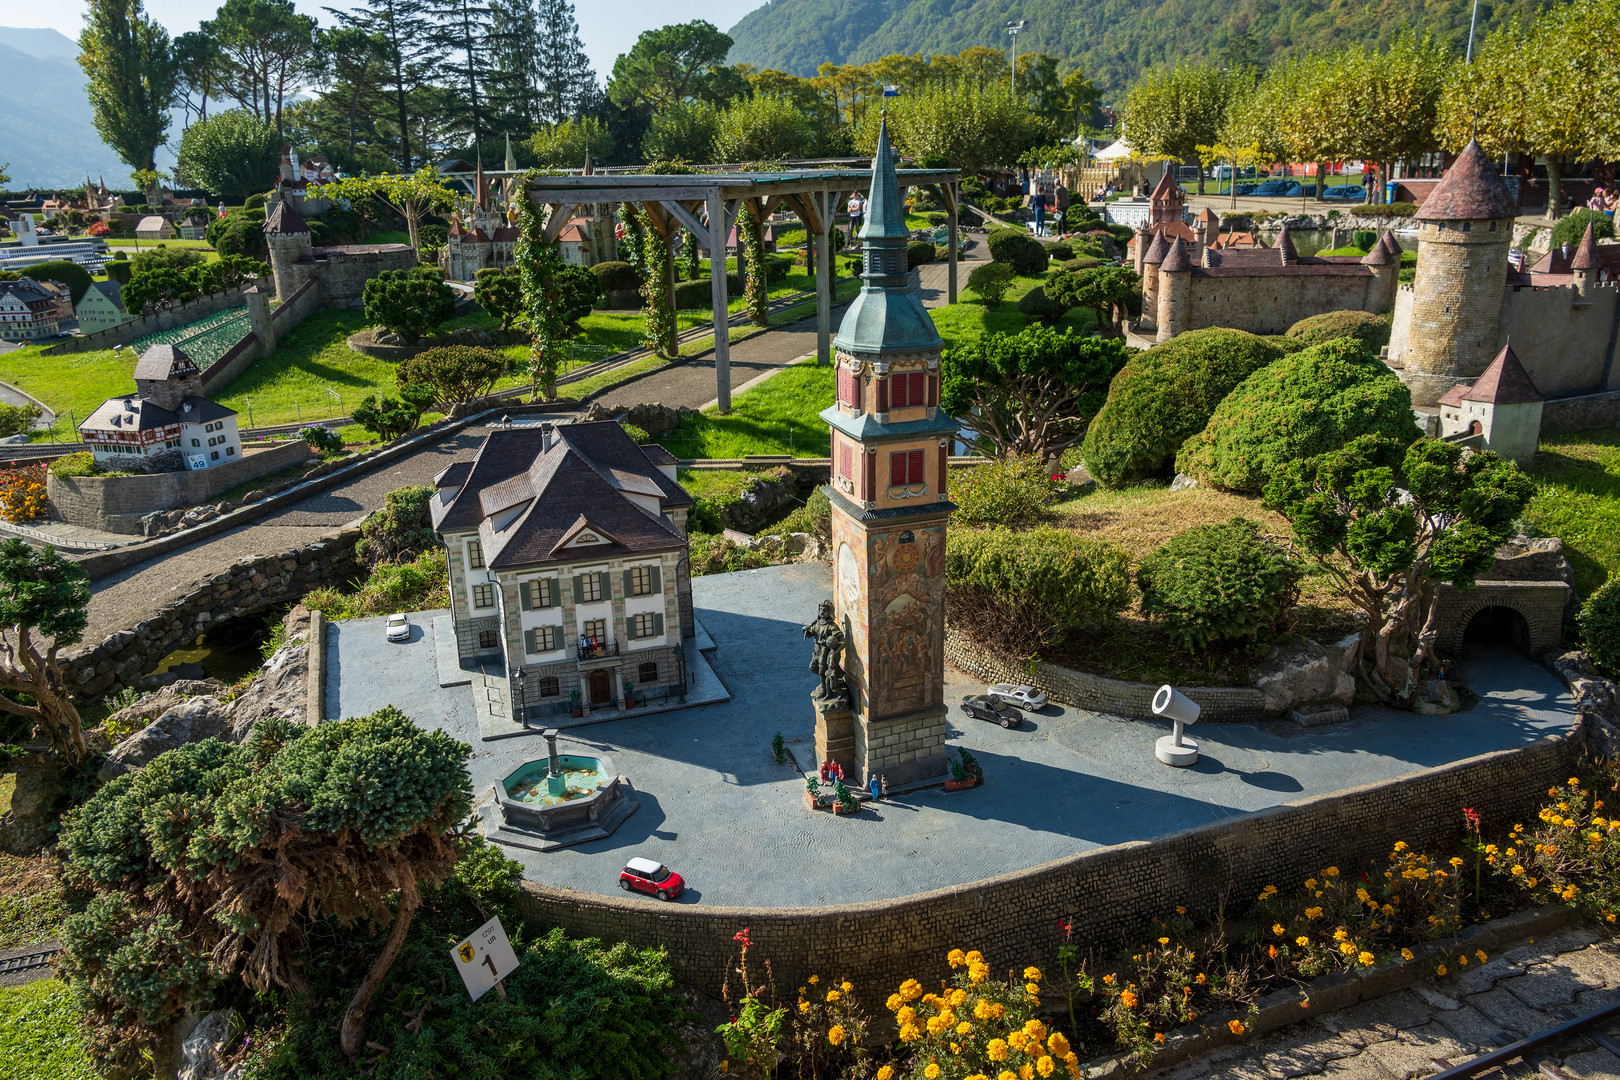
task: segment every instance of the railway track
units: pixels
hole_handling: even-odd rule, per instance
[[[61,952],[60,948],[54,947],[47,949],[0,959],[0,976],[12,975],[49,966],[54,958]]]
[[[1535,1051],[1574,1036],[1584,1037],[1612,1055],[1620,1065],[1620,1041],[1599,1030],[1593,1030],[1611,1021],[1620,1020],[1620,1001],[1613,1005],[1581,1017],[1576,1017],[1503,1047],[1477,1056],[1467,1061],[1433,1075],[1428,1080],[1466,1080]]]

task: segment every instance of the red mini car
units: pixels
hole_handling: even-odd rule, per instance
[[[636,857],[629,859],[619,878],[619,886],[626,891],[639,891],[655,895],[661,900],[669,901],[679,896],[684,889],[684,882],[680,875],[656,861]]]

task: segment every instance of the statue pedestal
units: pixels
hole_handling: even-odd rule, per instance
[[[837,761],[842,768],[847,784],[856,782],[854,718],[847,701],[825,701],[812,693],[812,705],[816,713],[815,738],[816,770],[826,761]]]
[[[946,737],[948,732],[947,709],[942,705],[875,721],[859,720],[854,726],[855,745],[854,754],[859,768],[855,774],[864,785],[874,773],[886,776],[890,785],[896,786],[939,777],[947,773]]]

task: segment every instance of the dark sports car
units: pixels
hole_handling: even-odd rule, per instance
[[[987,695],[969,695],[962,699],[961,708],[965,714],[986,721],[999,724],[1004,728],[1014,728],[1022,723],[1023,717],[1021,711],[1005,702]]]

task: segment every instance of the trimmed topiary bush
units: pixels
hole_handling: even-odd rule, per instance
[[[969,274],[967,287],[977,293],[987,306],[996,307],[1001,303],[1011,283],[1013,272],[1008,264],[1001,262],[992,262],[979,265]]]
[[[1592,226],[1595,240],[1612,239],[1615,235],[1614,223],[1606,214],[1586,208],[1579,208],[1560,220],[1553,230],[1550,241],[1552,248],[1556,249],[1567,245],[1573,248],[1579,244],[1588,225]]]
[[[127,261],[111,261],[104,264],[104,272],[108,280],[124,285],[128,284],[133,272],[132,264]]]
[[[1612,676],[1620,674],[1620,579],[1611,579],[1585,601],[1576,620],[1585,650],[1594,663],[1606,674]]]
[[[1050,506],[1062,491],[1062,484],[1052,479],[1042,461],[1031,455],[1010,457],[986,464],[955,469],[948,476],[950,499],[958,505],[952,519],[960,525],[1016,527],[1035,524],[1048,518]]]
[[[590,268],[597,276],[605,292],[622,291],[639,289],[642,283],[641,277],[629,263],[618,261],[610,261],[597,264]]]
[[[925,241],[912,241],[907,244],[907,265],[908,269],[935,261],[935,244]]]
[[[1389,438],[1406,447],[1422,435],[1413,419],[1410,392],[1402,381],[1354,338],[1337,338],[1278,360],[1250,375],[1218,405],[1204,430],[1186,441],[1177,457],[1176,468],[1225,489],[1258,493],[1286,463],[1338,450],[1357,437],[1371,434]]]
[[[1105,624],[1124,610],[1130,599],[1129,554],[1120,546],[1056,528],[1041,528],[1023,531],[951,529],[946,548],[947,603],[950,623],[993,651],[1022,660],[1057,646],[1078,632]]]
[[[1017,275],[1032,276],[1045,272],[1048,262],[1047,250],[1040,242],[1021,229],[1009,228],[992,231],[986,241],[994,261],[1008,264]]]
[[[1352,244],[1364,252],[1370,251],[1377,242],[1378,238],[1376,231],[1372,230],[1355,230],[1352,235]]]
[[[1018,310],[1027,317],[1048,326],[1054,326],[1066,313],[1069,308],[1052,299],[1044,286],[1038,286],[1021,297],[1017,304]]]
[[[1050,260],[1061,262],[1075,257],[1075,252],[1069,241],[1061,240],[1047,246],[1047,253]]]
[[[1087,469],[1103,486],[1122,487],[1168,472],[1182,443],[1202,429],[1223,399],[1249,375],[1282,357],[1282,349],[1260,337],[1239,330],[1207,329],[1183,333],[1134,357],[1112,381],[1107,401],[1090,426],[1081,452]]]
[[[67,287],[73,304],[78,304],[91,285],[92,277],[82,266],[67,260],[51,260],[30,265],[22,271],[23,275],[35,281],[59,282]]]
[[[1102,259],[1092,256],[1078,256],[1064,260],[1061,264],[1061,268],[1066,271],[1074,272],[1095,267],[1101,265]]]
[[[363,291],[365,317],[374,324],[403,337],[408,341],[414,341],[430,333],[454,316],[455,294],[436,269],[420,266],[412,269],[383,271],[365,283]]]
[[[1346,212],[1352,216],[1401,217],[1409,217],[1415,214],[1417,210],[1417,204],[1409,202],[1393,202],[1379,205],[1361,204],[1352,207]]]
[[[1354,338],[1374,353],[1389,343],[1391,328],[1391,316],[1358,311],[1338,311],[1325,313],[1301,320],[1288,329],[1286,336],[1310,346],[1340,337]]]
[[[1169,639],[1184,651],[1204,650],[1217,643],[1264,641],[1274,631],[1286,628],[1290,612],[1298,600],[1303,567],[1279,545],[1262,534],[1254,522],[1237,517],[1228,523],[1196,527],[1180,534],[1142,560],[1136,576],[1143,614],[1161,622]]]

